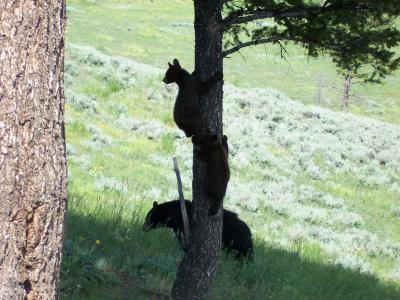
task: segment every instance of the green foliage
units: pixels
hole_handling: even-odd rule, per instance
[[[353,76],[368,82],[378,82],[387,75],[400,66],[400,57],[396,55],[394,49],[400,44],[400,32],[396,25],[395,21],[400,12],[400,2],[396,0],[377,1],[373,0],[329,0],[325,1],[293,0],[278,1],[268,0],[246,0],[226,2],[226,37],[225,48],[243,45],[243,37],[249,44],[273,42],[278,43],[284,52],[285,48],[282,43],[291,41],[304,47],[307,51],[309,56],[316,57],[321,54],[328,53],[340,71],[344,73],[351,71]],[[272,23],[263,24],[259,21],[272,18]],[[258,21],[258,23],[249,23],[253,21]]]
[[[62,277],[67,278],[67,280],[63,282],[62,290],[65,285],[65,287],[72,286],[76,283],[78,290],[73,292],[79,293],[81,289],[86,289],[88,285],[95,283],[101,284],[105,279],[106,274],[104,271],[104,263],[102,259],[98,259],[99,255],[96,249],[96,241],[91,248],[83,247],[79,246],[79,237],[76,243],[74,241],[69,239],[64,242],[64,251],[63,256]]]

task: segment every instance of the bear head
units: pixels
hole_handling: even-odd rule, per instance
[[[145,221],[142,228],[143,231],[148,231],[157,227],[164,223],[162,221],[163,218],[157,202],[155,200],[153,203],[153,207],[148,213],[146,216]]]
[[[179,79],[180,74],[181,76],[182,69],[178,60],[174,58],[173,63],[174,64],[170,64],[168,61],[168,66],[169,66],[165,74],[165,76],[163,80],[164,83],[169,84],[175,82],[177,82]]]

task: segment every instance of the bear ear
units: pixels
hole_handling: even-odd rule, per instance
[[[172,67],[172,65],[169,61],[168,63],[168,66],[171,67]]]
[[[158,204],[155,200],[153,203],[153,207],[156,207]]]
[[[173,65],[176,67],[181,68],[179,61],[175,58],[173,61]]]

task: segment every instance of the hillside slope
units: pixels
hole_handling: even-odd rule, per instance
[[[397,299],[400,292],[400,126],[301,104],[272,89],[245,89],[226,84],[224,91],[224,131],[227,135],[230,148],[231,179],[224,206],[237,212],[251,227],[256,242],[255,263],[242,268],[225,257],[210,295],[211,299],[263,299],[267,295],[274,299],[341,299],[345,298],[382,299]],[[170,289],[176,269],[176,261],[183,255],[172,233],[162,229],[143,234],[140,227],[146,212],[154,201],[167,201],[177,197],[175,176],[172,170],[172,156],[177,156],[181,168],[185,195],[190,198],[192,153],[191,143],[176,127],[171,117],[176,88],[161,83],[163,70],[125,58],[108,56],[88,47],[69,44],[67,48],[66,77],[67,114],[66,119],[70,206],[67,237],[65,246],[62,276],[62,290],[65,299],[98,299],[99,295],[104,299],[162,299]]]
[[[70,0],[67,4],[68,21],[67,26],[67,42],[93,47],[109,55],[126,57],[161,68],[165,67],[167,61],[177,57],[184,67],[193,68],[194,39],[193,22],[193,5],[192,1],[172,0]],[[316,104],[334,110],[339,110],[343,91],[344,78],[336,73],[336,68],[328,56],[321,56],[317,59],[308,57],[306,50],[289,42],[285,47],[287,60],[282,59],[280,48],[276,45],[260,45],[246,49],[224,61],[225,77],[226,81],[240,87],[271,87],[282,91],[297,101],[307,104]],[[351,92],[351,112],[398,124],[400,123],[400,70],[386,78],[383,85],[362,85],[353,80]]]

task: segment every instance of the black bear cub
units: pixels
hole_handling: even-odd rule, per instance
[[[240,259],[252,259],[253,247],[251,231],[245,222],[239,219],[237,214],[224,209],[223,212],[223,220],[222,243],[224,249],[235,254],[235,258]],[[184,234],[182,217],[179,200],[175,200],[159,204],[153,202],[153,208],[148,212],[143,226],[143,230],[147,231],[155,228],[164,226],[173,229],[180,242],[181,240],[181,234]],[[191,213],[192,207],[192,202],[185,200],[187,210],[190,224],[192,221]]]
[[[202,82],[195,74],[195,71],[191,74],[181,67],[177,59],[173,59],[173,64],[168,63],[169,67],[162,82],[168,84],[176,82],[179,88],[178,94],[176,98],[173,115],[175,123],[180,129],[184,131],[186,136],[190,137],[196,134],[200,130],[202,123],[202,118],[199,106],[199,94],[204,92],[211,88],[215,84],[222,79],[222,73],[215,74],[211,79],[206,82]]]
[[[228,182],[230,178],[230,171],[228,161],[228,155],[227,136],[223,137],[222,142],[217,135],[213,134],[213,135],[208,134],[206,135],[197,135],[192,138],[192,141],[194,145],[194,154],[201,160],[205,162],[205,177],[203,183],[203,190],[205,194],[209,199],[209,215],[215,215],[223,201],[226,191]]]

